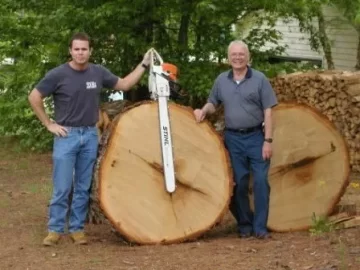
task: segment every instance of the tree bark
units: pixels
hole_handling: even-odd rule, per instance
[[[357,60],[355,68],[356,70],[360,70],[360,29],[357,30],[358,35],[358,39],[357,54]]]
[[[188,31],[190,20],[190,12],[186,12],[188,13],[182,15],[181,20],[179,32],[178,37],[178,43],[180,48],[182,48],[182,50],[186,50],[188,46]]]
[[[330,41],[327,35],[326,31],[325,20],[323,14],[321,10],[319,10],[318,15],[319,36],[319,39],[321,43],[323,49],[327,64],[327,68],[330,70],[335,69],[335,68],[332,56],[331,46]]]

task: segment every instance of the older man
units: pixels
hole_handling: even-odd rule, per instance
[[[225,122],[224,142],[229,153],[234,174],[235,186],[230,208],[232,213],[237,221],[240,237],[248,237],[252,235],[261,239],[268,238],[267,223],[268,218],[270,189],[268,182],[268,174],[272,152],[272,132],[273,128],[272,115],[272,107],[278,104],[275,94],[269,82],[262,72],[252,69],[249,65],[249,52],[248,47],[243,41],[232,41],[228,48],[228,59],[232,69],[222,73],[216,79],[207,102],[202,109],[193,110],[195,117],[198,122],[202,121],[208,114],[214,113],[216,108],[221,102],[224,106]],[[255,208],[253,213],[250,208],[248,194],[250,170],[253,177],[253,187]]]

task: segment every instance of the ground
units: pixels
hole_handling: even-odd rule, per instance
[[[46,233],[47,209],[51,191],[51,153],[42,154],[26,153],[17,150],[16,143],[5,139],[0,139],[0,269],[44,270],[63,269],[122,269],[143,270],[198,269],[225,270],[229,269],[260,270],[301,270],[360,269],[360,228],[354,228],[334,231],[316,236],[311,236],[308,231],[289,233],[274,233],[271,240],[239,239],[233,231],[234,223],[231,216],[227,215],[222,224],[210,231],[202,238],[190,243],[162,246],[130,246],[114,234],[108,225],[87,225],[86,230],[92,243],[87,246],[74,246],[68,237],[64,237],[57,247],[42,247],[41,242]],[[352,174],[351,182],[342,200],[346,202],[360,202],[359,175]]]

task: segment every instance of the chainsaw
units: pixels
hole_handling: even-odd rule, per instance
[[[155,49],[151,49],[151,58],[149,70],[149,90],[151,99],[158,101],[159,122],[160,130],[160,136],[163,166],[164,170],[165,188],[168,193],[174,193],[176,186],[175,179],[174,162],[171,131],[169,116],[168,101],[171,95],[171,86],[177,79],[177,68],[175,65],[168,63],[164,63],[161,57]]]

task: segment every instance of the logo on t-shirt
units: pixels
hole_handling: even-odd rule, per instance
[[[86,89],[96,89],[97,87],[97,86],[96,82],[92,81],[90,82],[86,82]]]

